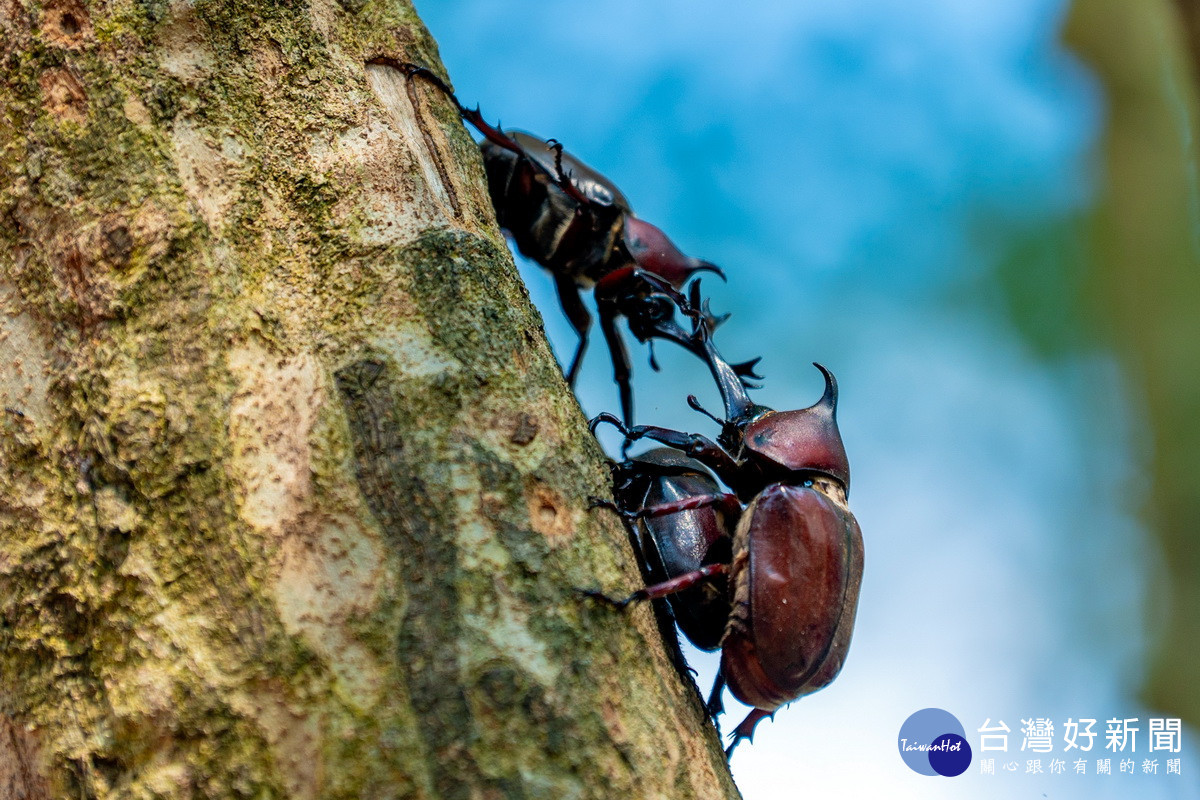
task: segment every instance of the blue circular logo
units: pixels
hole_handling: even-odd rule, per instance
[[[927,708],[916,712],[908,717],[901,727],[898,739],[898,746],[901,757],[910,768],[923,775],[952,777],[962,774],[970,764],[972,756],[970,747],[965,737],[965,729],[953,714],[939,708]]]

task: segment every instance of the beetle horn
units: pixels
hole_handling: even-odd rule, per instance
[[[813,362],[813,366],[820,370],[824,377],[825,381],[825,389],[822,396],[812,408],[820,407],[828,407],[831,419],[836,420],[836,415],[838,396],[838,385],[835,376],[826,368],[817,362]]]
[[[710,272],[716,274],[723,281],[727,282],[727,278],[723,270],[713,263],[697,258],[690,258],[691,265],[690,268],[690,275],[699,272]]]
[[[625,218],[623,238],[626,249],[638,266],[661,277],[679,289],[694,273],[703,271],[712,272],[725,279],[723,271],[713,263],[685,255],[658,227],[629,213]]]
[[[814,364],[822,373],[825,379],[825,389],[820,399],[808,408],[780,412],[762,417],[749,424],[745,430],[745,446],[756,458],[793,472],[812,472],[823,473],[836,479],[849,491],[849,465],[836,419],[838,392],[837,382],[832,373],[820,364]]]

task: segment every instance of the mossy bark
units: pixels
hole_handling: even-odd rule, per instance
[[[604,460],[561,376],[493,219],[475,146],[445,99],[371,60],[380,57],[438,65],[435,45],[403,0],[260,2],[241,0],[0,0],[0,543],[0,798],[459,798],[736,797],[716,736],[691,688],[674,672],[648,608],[623,616],[581,601],[574,587],[628,588],[640,581],[619,523],[586,510],[586,496],[607,492]]]

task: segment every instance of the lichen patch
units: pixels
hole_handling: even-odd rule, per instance
[[[197,84],[213,70],[213,60],[202,31],[202,24],[196,16],[193,4],[184,0],[177,0],[169,6],[169,18],[160,26],[157,51],[160,55],[160,65],[165,72],[189,84]]]
[[[82,124],[86,121],[88,104],[86,94],[82,85],[69,69],[63,66],[44,70],[39,77],[43,108],[53,117],[60,121],[66,121]]]
[[[253,687],[256,691],[235,696],[231,705],[240,712],[255,719],[264,730],[266,739],[275,758],[277,770],[284,782],[288,798],[295,800],[310,800],[320,796],[323,773],[323,762],[320,756],[322,729],[320,717],[309,712],[300,710],[296,704],[289,703],[283,686],[266,684]]]
[[[228,212],[237,196],[238,185],[234,169],[241,163],[243,153],[241,146],[233,138],[225,137],[218,142],[210,139],[192,120],[180,119],[172,130],[179,176],[185,192],[211,230],[220,231],[228,221]]]
[[[0,408],[12,408],[23,414],[35,424],[44,424],[48,417],[47,394],[49,379],[50,359],[48,349],[31,316],[21,311],[22,304],[15,288],[5,283],[0,283]]]
[[[313,516],[286,534],[280,546],[273,570],[276,574],[272,584],[281,620],[289,634],[302,636],[305,642],[325,659],[344,687],[344,696],[360,708],[370,707],[379,697],[382,681],[382,670],[368,649],[354,638],[351,625],[354,619],[370,614],[384,578],[384,552],[375,533],[351,517]]]
[[[460,362],[437,347],[425,325],[417,321],[407,322],[403,324],[394,324],[392,335],[377,343],[381,348],[386,349],[396,363],[398,372],[414,379],[427,379],[439,376],[447,376],[460,372],[464,366]]]
[[[280,536],[295,524],[311,502],[310,453],[309,435],[323,399],[323,393],[317,362],[307,354],[286,358],[273,355],[257,344],[248,344],[229,353],[228,364],[239,385],[231,400],[229,422],[233,453],[233,471],[240,481],[241,517],[255,528]]]

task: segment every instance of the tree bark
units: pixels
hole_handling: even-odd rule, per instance
[[[381,57],[439,66],[434,43],[404,0],[249,3],[238,0],[0,0],[0,652],[0,798],[447,798],[734,797],[737,793],[695,692],[673,669],[648,608],[622,615],[580,600],[575,586],[627,590],[640,582],[623,529],[607,515],[586,512],[587,495],[608,493],[604,460],[560,374],[493,218],[475,145],[443,97],[370,60]]]

